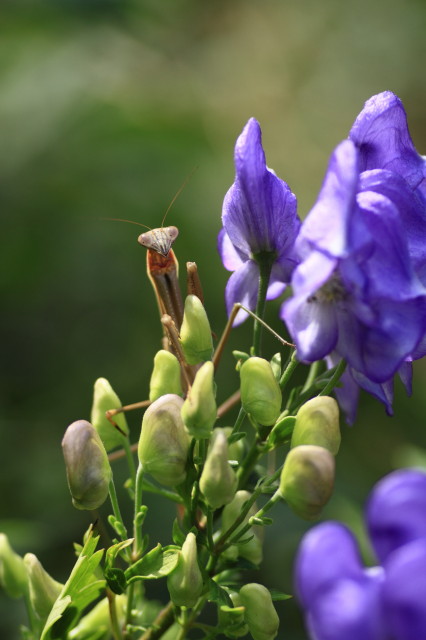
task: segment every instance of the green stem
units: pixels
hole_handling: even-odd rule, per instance
[[[185,501],[183,499],[178,493],[162,488],[158,487],[153,484],[146,478],[144,478],[143,483],[142,490],[158,495],[162,496],[167,499],[174,502],[181,504]]]
[[[130,443],[128,438],[125,438],[123,445],[128,465],[130,476],[132,482],[132,486],[135,487],[136,475],[136,470],[134,458]]]
[[[312,386],[312,385],[316,379],[321,365],[321,361],[316,361],[310,365],[309,372],[304,385],[301,391],[301,393],[303,393]]]
[[[114,483],[112,477],[109,486],[109,494],[114,516],[119,521],[123,528],[125,535],[121,536],[123,541],[127,539],[127,530],[122,517],[120,510]]]
[[[237,472],[238,484],[239,490],[245,485],[247,480],[252,470],[257,462],[259,458],[264,452],[264,448],[257,436],[246,457]]]
[[[299,363],[296,357],[296,352],[292,352],[291,356],[288,364],[281,376],[279,383],[281,390],[285,390],[284,389],[290,380],[295,370]]]
[[[246,416],[246,412],[243,407],[240,407],[240,409],[236,420],[232,430],[231,435],[232,435],[239,432],[242,425]]]
[[[38,629],[38,624],[33,608],[31,604],[29,592],[27,589],[24,595],[24,600],[27,613],[30,627],[31,631],[36,635],[37,631],[40,633],[40,629]]]
[[[334,388],[337,384],[344,372],[346,368],[346,364],[347,364],[345,360],[341,360],[337,366],[335,371],[333,375],[327,384],[324,388],[318,395],[322,396],[323,395],[328,395]]]
[[[115,599],[115,595],[108,587],[106,591],[108,600],[110,617],[111,625],[111,629],[114,640],[121,640],[122,636],[118,621]]]
[[[277,502],[281,500],[281,495],[278,490],[274,494],[256,514],[254,514],[253,518],[260,518],[268,512]],[[230,539],[227,546],[237,543],[239,539],[240,539],[250,530],[253,525],[248,522],[234,537]],[[281,473],[281,468],[278,472]]]
[[[259,281],[257,302],[255,314],[263,321],[266,301],[266,297],[272,268],[276,255],[271,252],[261,252],[253,256],[259,267]],[[263,326],[259,320],[255,318],[253,334],[253,352],[255,356],[261,356],[261,339]]]
[[[140,508],[142,505],[143,481],[143,468],[142,464],[139,464],[136,475],[135,490],[135,499],[134,522],[134,557],[135,561],[139,557],[142,552],[142,528],[139,522],[140,514]]]
[[[169,602],[160,612],[150,627],[137,640],[155,640],[161,637],[170,627],[174,621],[174,607],[172,602]]]

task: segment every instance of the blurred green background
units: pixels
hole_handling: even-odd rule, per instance
[[[57,580],[64,580],[74,561],[72,547],[88,526],[88,515],[71,507],[59,443],[68,422],[89,416],[93,381],[101,375],[110,379],[125,404],[146,398],[152,359],[162,337],[154,297],[145,274],[145,250],[136,243],[138,228],[103,218],[120,217],[159,227],[168,204],[194,165],[198,168],[167,218],[181,230],[175,248],[182,267],[188,259],[198,262],[212,327],[219,335],[226,320],[222,293],[228,276],[215,250],[223,196],[233,180],[233,144],[250,115],[260,120],[268,163],[298,195],[300,216],[304,216],[315,200],[332,148],[345,137],[366,99],[387,88],[396,92],[406,105],[412,137],[420,152],[426,151],[426,85],[424,76],[426,7],[424,0],[262,0],[163,0],[59,0],[48,2],[2,0],[0,11],[0,190],[2,218],[1,320],[2,328],[0,530],[6,531],[18,552],[34,551]],[[396,466],[421,460],[425,446],[426,364],[416,363],[414,397],[408,400],[397,383],[394,419],[387,418],[381,405],[364,396],[354,428],[344,427],[343,444],[337,462],[337,489],[323,517],[341,518],[361,530],[361,507],[373,483]],[[292,593],[291,559],[300,536],[309,526],[282,509],[276,509],[277,523],[267,531],[264,567],[252,578],[276,589]],[[174,510],[158,499],[151,500],[147,524],[153,540],[167,541]],[[16,640],[18,623],[27,621],[20,603],[0,595],[0,638]],[[296,640],[307,638],[295,600],[280,603],[281,638]],[[231,356],[225,357],[218,397],[221,401],[238,386]],[[233,332],[230,348],[249,348],[249,323]],[[268,308],[268,320],[281,332],[277,301]],[[140,414],[129,417],[134,441],[138,437]],[[271,354],[277,345],[271,341],[266,344]],[[148,593],[161,597],[154,584]]]

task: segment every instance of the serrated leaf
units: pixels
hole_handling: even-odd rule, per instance
[[[125,576],[129,584],[137,580],[157,579],[167,576],[176,566],[179,558],[180,548],[171,545],[164,548],[159,543],[158,545],[125,571]]]
[[[207,583],[209,591],[208,592],[208,601],[215,602],[219,605],[225,605],[230,607],[234,606],[233,605],[232,601],[227,591],[218,584],[212,579],[209,579]]]
[[[269,435],[267,441],[268,448],[271,449],[275,448],[288,441],[293,431],[296,420],[296,416],[285,416],[285,417],[277,421]]]
[[[65,637],[69,628],[81,614],[84,609],[99,596],[106,586],[106,581],[97,579],[95,573],[103,555],[103,550],[95,551],[100,536],[93,536],[93,529],[90,529],[90,533],[73,568],[69,577],[53,606],[43,629],[40,640],[50,640],[59,637]]]

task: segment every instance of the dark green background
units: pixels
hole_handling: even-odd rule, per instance
[[[73,562],[72,540],[80,540],[89,520],[71,507],[59,444],[68,422],[89,416],[92,384],[99,375],[110,379],[125,404],[146,398],[152,360],[161,335],[153,294],[145,275],[145,251],[136,242],[138,227],[102,220],[105,216],[128,218],[153,227],[160,226],[166,207],[193,166],[198,168],[167,218],[181,230],[175,247],[182,266],[190,259],[199,263],[212,328],[219,334],[226,320],[222,293],[228,276],[215,250],[222,200],[233,179],[233,143],[250,115],[261,122],[268,163],[296,192],[303,217],[315,200],[331,150],[346,134],[367,98],[387,88],[395,91],[404,101],[413,138],[420,152],[426,151],[426,83],[424,78],[426,6],[421,0],[329,0],[129,1],[62,0],[41,2],[2,1],[0,11],[0,146],[2,355],[0,468],[1,472],[0,529],[9,533],[16,550],[35,552],[55,578],[64,580]],[[337,460],[337,489],[325,515],[360,526],[360,508],[375,481],[396,466],[421,457],[425,446],[425,363],[416,363],[414,397],[408,400],[397,383],[394,419],[386,418],[381,405],[364,396],[355,427],[343,429],[343,445]],[[277,523],[267,533],[264,569],[254,579],[280,590],[291,591],[291,557],[300,535],[309,527],[282,508],[276,510]],[[170,542],[166,532],[174,514],[162,500],[151,500],[147,525],[154,541]],[[1,594],[0,637],[15,640],[17,623],[26,621],[19,602],[10,602]],[[281,638],[305,639],[295,602],[281,603]],[[234,391],[238,382],[228,355],[219,382],[219,400]],[[247,349],[251,330],[248,324],[234,332],[231,347]],[[268,309],[268,320],[281,332],[277,301]],[[140,415],[130,418],[134,441],[138,436]],[[277,346],[271,341],[267,343],[270,354]]]

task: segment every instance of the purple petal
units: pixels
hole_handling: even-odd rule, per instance
[[[262,251],[275,251],[278,256],[293,252],[294,243],[300,224],[296,214],[296,198],[286,183],[276,176],[274,172],[267,168],[261,141],[261,130],[257,121],[251,117],[238,139],[235,148],[236,180],[226,195],[223,206],[222,221],[232,243],[245,254],[255,254]]]
[[[268,301],[276,298],[280,296],[284,291],[286,287],[286,280],[283,278],[281,266],[277,263],[275,263],[272,268],[269,284],[266,297]]]
[[[303,538],[298,551],[295,564],[295,578],[297,594],[303,606],[309,608],[324,589],[342,579],[355,580],[360,580],[363,574],[363,570],[356,541],[352,533],[346,527],[336,522],[326,522],[312,528]]]
[[[343,579],[338,580],[326,589],[317,597],[309,611],[308,625],[313,638],[317,640],[385,640],[385,626],[381,609],[381,596],[383,584],[383,574],[380,568],[376,568],[376,574],[371,573],[358,580]]]
[[[401,380],[405,387],[407,395],[410,396],[412,395],[412,385],[413,369],[411,361],[407,361],[403,363],[398,371],[398,374]]]
[[[399,174],[406,179],[412,189],[416,188],[422,181],[425,175],[425,161],[417,152],[412,142],[408,128],[406,114],[402,102],[396,95],[389,91],[386,91],[370,98],[356,120],[350,132],[349,136],[359,148],[361,153],[361,170],[378,169],[387,169]]]
[[[235,248],[226,232],[224,228],[222,228],[218,235],[217,242],[218,246],[218,250],[225,268],[230,271],[234,271],[241,267],[244,262],[249,259],[249,256],[244,254]]]
[[[396,471],[388,475],[376,485],[370,497],[366,510],[367,521],[370,537],[378,559],[382,562],[386,560],[394,550],[411,541],[421,538],[426,538],[426,474],[420,471],[407,469]]]
[[[426,606],[425,602],[426,590],[426,537],[404,545],[391,554],[386,565],[386,579],[383,592],[384,608],[389,628],[389,636],[398,640],[426,640]]]
[[[334,349],[338,336],[335,310],[333,304],[327,304],[319,303],[312,299],[296,298],[291,298],[281,308],[280,316],[285,322],[291,335],[297,346],[297,356],[300,361],[311,362],[322,359]]]
[[[423,240],[426,236],[426,226],[425,203],[417,194],[411,190],[407,182],[397,174],[382,170],[372,170],[362,173],[360,180],[360,191],[373,191],[384,195],[397,207],[399,216],[407,239],[410,257],[413,262],[416,272],[422,282],[426,284],[426,244]]]
[[[355,199],[359,176],[358,152],[352,141],[346,140],[337,147],[331,157],[321,190],[316,203],[308,215],[302,226],[296,245],[298,252],[303,257],[310,248],[315,248],[333,257],[343,257],[347,252],[349,219],[355,207]]]
[[[226,286],[225,294],[226,306],[228,315],[230,314],[235,303],[239,302],[251,310],[255,309],[257,300],[259,276],[259,266],[252,260],[248,260],[238,269],[231,275]],[[239,325],[246,319],[248,314],[244,311],[240,310],[235,319],[233,327]]]

